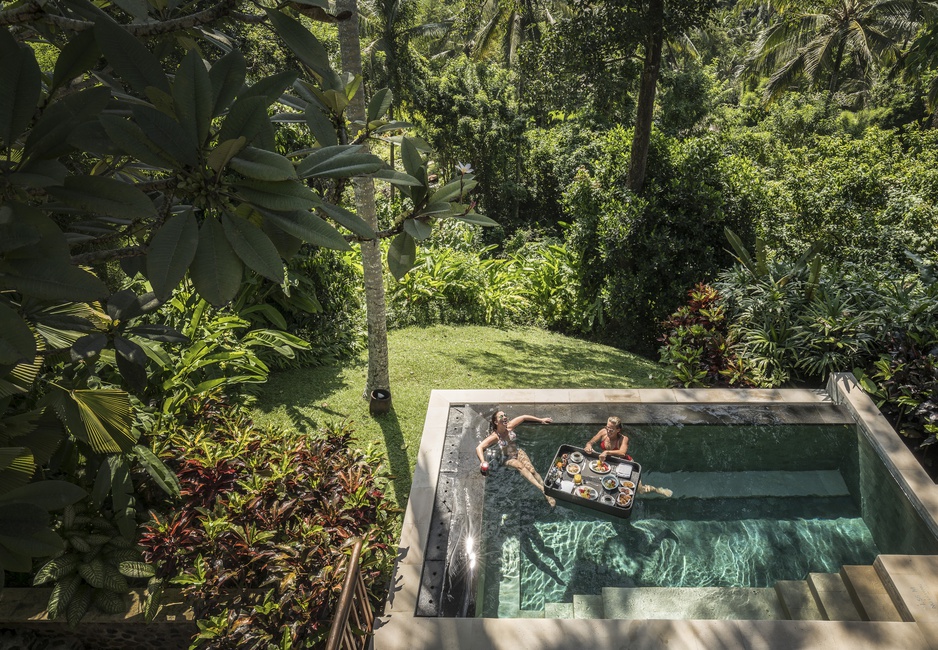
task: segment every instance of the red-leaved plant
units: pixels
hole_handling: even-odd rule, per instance
[[[211,429],[184,429],[171,437],[165,453],[176,457],[168,462],[178,473],[183,501],[170,514],[154,516],[141,537],[145,558],[156,565],[157,577],[165,583],[181,584],[189,601],[195,604],[201,632],[194,643],[209,648],[281,647],[287,638],[293,648],[312,647],[327,634],[331,611],[344,578],[349,539],[360,537],[365,541],[362,559],[365,584],[377,601],[390,569],[393,520],[384,497],[385,478],[380,456],[352,449],[350,428],[324,429],[315,437],[292,431],[260,429],[243,416],[232,414],[222,422],[216,420]]]

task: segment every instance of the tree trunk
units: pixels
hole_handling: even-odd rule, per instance
[[[383,275],[383,262],[379,239],[361,243],[366,304],[368,340],[368,375],[364,395],[367,399],[374,389],[390,389],[388,361],[387,319]],[[338,21],[338,34],[343,71],[358,75],[362,74],[361,54],[359,32],[359,16],[356,0],[336,0],[336,12],[340,14],[346,11],[351,12],[351,18]],[[354,177],[353,183],[358,215],[377,231],[378,227],[376,215],[374,181],[370,178]],[[363,85],[352,99],[346,110],[347,117],[352,121],[365,121],[365,106]]]
[[[650,141],[657,81],[660,71],[664,29],[664,0],[650,0],[646,17],[649,31],[646,36],[644,66],[640,86],[632,146],[628,182],[629,188],[636,193],[640,192],[645,181],[647,159]]]

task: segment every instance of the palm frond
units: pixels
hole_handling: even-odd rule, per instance
[[[132,417],[129,396],[125,391],[107,389],[95,390],[70,390],[69,395],[78,407],[81,419],[87,431],[89,443],[97,453],[115,453],[128,451],[136,444],[137,437],[131,429]]]
[[[773,102],[804,73],[805,63],[803,55],[798,55],[789,61],[775,72],[770,78],[766,86],[763,96],[763,102],[766,104]]]

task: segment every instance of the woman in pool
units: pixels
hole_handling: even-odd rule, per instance
[[[628,453],[629,438],[623,434],[620,418],[613,416],[608,418],[606,426],[587,442],[584,448],[589,454],[594,452],[593,445],[597,443],[602,450],[598,457],[603,463],[609,455],[616,455],[631,461],[632,457]],[[642,483],[637,490],[642,493],[655,492],[663,496],[670,497],[673,493],[671,489],[657,487]]]
[[[535,468],[525,451],[518,446],[516,434],[514,430],[517,426],[525,422],[537,422],[543,424],[548,424],[552,422],[552,418],[541,418],[529,415],[522,415],[510,420],[503,411],[496,411],[491,418],[489,425],[489,435],[479,443],[476,449],[476,454],[480,461],[480,466],[484,473],[487,469],[487,463],[484,457],[484,449],[496,443],[505,460],[504,464],[517,470],[530,482],[542,492],[544,491],[544,481]],[[555,499],[545,495],[552,508],[556,503]]]
[[[628,450],[629,438],[623,434],[620,418],[614,416],[608,418],[606,426],[602,429],[586,443],[585,450],[590,453],[594,453],[593,445],[598,442],[602,451],[599,455],[599,459],[604,462],[609,455],[615,455],[620,456],[628,460],[632,460],[631,456],[627,454]]]

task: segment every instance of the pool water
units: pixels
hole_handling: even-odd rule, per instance
[[[600,594],[603,587],[770,587],[780,580],[801,580],[810,572],[837,572],[844,564],[871,564],[879,553],[937,551],[938,546],[907,506],[898,505],[895,483],[852,425],[770,426],[640,426],[630,431],[630,453],[643,465],[643,483],[674,490],[673,496],[639,495],[630,520],[619,519],[561,501],[553,510],[539,491],[512,468],[499,467],[486,479],[483,508],[480,594],[476,614],[487,617],[517,616],[541,610],[549,603],[571,603],[575,594]],[[582,444],[602,425],[520,426],[519,443],[542,474],[561,443]]]

